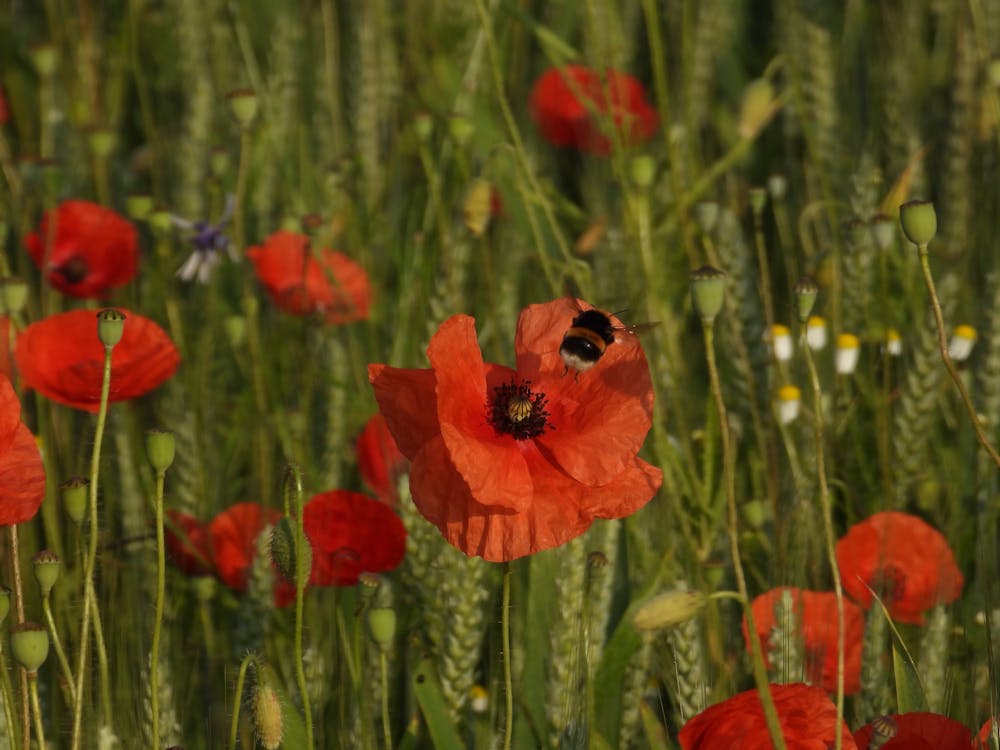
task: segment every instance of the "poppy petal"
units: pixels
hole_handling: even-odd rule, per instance
[[[395,503],[397,499],[396,483],[400,475],[405,473],[408,462],[399,449],[388,427],[384,416],[379,413],[369,419],[355,443],[359,472],[363,480],[383,502]]]
[[[46,478],[40,453],[33,434],[23,423],[18,423],[11,441],[0,454],[0,526],[8,526],[26,522],[35,516],[44,498]]]
[[[395,368],[380,364],[371,364],[368,368],[369,377],[381,412],[385,417],[387,425],[403,455],[412,461],[422,446],[440,433],[437,416],[434,371],[429,369]]]
[[[167,509],[164,530],[166,552],[173,565],[188,575],[207,575],[212,571],[211,556],[212,558],[211,543],[207,528],[195,517],[178,510]]]
[[[430,341],[428,356],[435,373],[438,412],[441,434],[454,465],[468,485],[470,492],[482,504],[507,508],[518,511],[527,509],[532,502],[533,492],[531,476],[516,439],[508,435],[499,435],[485,417],[488,396],[486,392],[486,370],[476,336],[474,319],[465,315],[456,315],[444,322]]]
[[[265,507],[253,502],[243,502],[231,506],[216,516],[210,523],[208,528],[211,539],[212,554],[216,567],[216,573],[221,581],[234,590],[244,591],[247,586],[250,567],[256,554],[256,539],[265,526],[276,523],[281,516],[280,512],[274,509]]]

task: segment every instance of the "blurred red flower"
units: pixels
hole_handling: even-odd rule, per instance
[[[319,586],[348,586],[356,584],[362,572],[381,572],[395,569],[400,563],[405,555],[406,532],[402,522],[393,510],[383,503],[355,492],[336,490],[315,495],[304,506],[304,527],[314,554],[310,583]]]
[[[10,113],[3,87],[0,85],[0,125],[5,124],[10,118]]]
[[[747,748],[771,748],[772,744],[765,721],[759,694],[755,689],[740,693],[727,700],[709,707],[689,720],[680,730],[678,740],[683,750],[743,750]],[[770,685],[770,691],[775,703],[782,731],[788,750],[823,750],[834,747],[837,732],[836,707],[822,688],[798,684]],[[856,745],[845,723],[840,721],[843,750],[856,750]]]
[[[114,211],[94,203],[78,200],[63,201],[54,211],[46,212],[38,230],[26,237],[25,244],[36,265],[43,270],[52,286],[65,294],[80,298],[96,298],[106,296],[110,289],[126,284],[136,275],[138,264],[138,245],[137,232],[131,223]],[[52,233],[53,213],[55,227]]]
[[[642,84],[632,76],[612,69],[604,75],[582,66],[572,65],[548,70],[535,82],[530,98],[531,114],[543,137],[552,145],[571,148],[606,157],[611,151],[614,139],[609,135],[613,127],[625,145],[634,145],[651,137],[658,127],[658,115],[647,101]]]
[[[28,326],[17,336],[15,361],[26,386],[34,389],[51,400],[91,412],[98,412],[103,374],[104,348],[98,337],[96,311],[80,309],[51,316]],[[120,310],[126,316],[122,338],[112,349],[112,367],[109,403],[136,398],[156,388],[172,376],[180,363],[179,353],[168,335],[154,321],[126,310]]]
[[[413,462],[409,486],[416,506],[458,550],[492,561],[507,561],[560,545],[586,532],[595,518],[617,518],[632,514],[652,498],[662,482],[662,471],[636,458],[651,424],[653,393],[646,357],[636,338],[630,336],[610,345],[601,360],[583,375],[568,374],[558,351],[563,336],[580,310],[566,299],[527,307],[520,315],[515,343],[517,370],[484,362],[471,316],[455,315],[439,327],[428,348],[431,369],[400,369],[378,364],[368,366],[377,401],[402,454]]]
[[[918,517],[900,512],[890,511],[877,513],[852,527],[836,546],[836,555],[845,591],[866,610],[872,605],[874,590],[886,605],[893,619],[910,624],[922,624],[925,611],[939,604],[952,602],[960,595],[963,584],[963,577],[957,566],[950,548],[942,534]]]
[[[994,719],[987,719],[974,739],[973,744],[974,750],[991,750],[995,745],[990,745],[994,724]]]
[[[393,506],[397,501],[397,480],[407,470],[408,462],[399,449],[390,431],[382,414],[378,413],[369,419],[356,441],[355,448],[360,473],[362,478],[380,500]]]
[[[257,538],[266,526],[275,524],[281,517],[280,511],[252,502],[242,502],[228,507],[214,518],[207,526],[216,574],[223,583],[236,591],[246,591],[250,569],[257,552]]]
[[[253,264],[258,278],[274,302],[280,309],[295,315],[321,315],[328,324],[340,324],[367,319],[371,302],[372,292],[367,274],[361,266],[340,252],[328,249],[314,251],[310,249],[308,236],[290,231],[278,231],[269,236],[263,245],[250,247],[246,254]]]
[[[168,509],[165,514],[165,542],[167,555],[172,563],[187,575],[210,575],[213,571],[211,539],[207,528],[196,518],[181,511]]]
[[[972,731],[962,724],[942,715],[926,712],[913,712],[904,714],[893,714],[863,726],[853,733],[859,750],[868,750],[872,743],[873,735],[876,731],[883,737],[891,737],[882,744],[874,745],[884,750],[970,750],[973,746]]]
[[[39,450],[33,434],[20,419],[21,404],[9,380],[4,376],[0,376],[0,526],[8,526],[26,522],[35,516],[45,495],[45,474]]]
[[[791,593],[803,645],[806,677],[811,684],[818,685],[831,694],[836,691],[837,668],[837,618],[836,595],[832,592],[817,592],[788,587],[774,589],[759,596],[751,603],[756,628],[763,650],[767,655],[772,629],[776,627],[775,608],[785,590]],[[845,598],[844,605],[845,635],[845,694],[850,695],[860,690],[861,658],[864,627],[864,617],[861,609]],[[749,645],[747,625],[744,618],[743,633],[745,642]]]

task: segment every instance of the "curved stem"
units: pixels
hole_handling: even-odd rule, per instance
[[[939,347],[943,361],[949,374],[959,390],[962,401],[965,406],[978,440],[995,464],[1000,468],[1000,455],[990,442],[984,430],[967,389],[955,367],[948,353],[948,345],[941,308],[929,266],[928,251],[927,244],[917,246],[921,266],[931,302],[938,331]]]
[[[24,622],[23,586],[20,565],[20,552],[18,527],[16,524],[9,527],[10,541],[11,548],[10,553],[14,591],[15,613],[18,623]],[[21,702],[22,747],[27,750],[30,737],[30,714],[27,673],[25,668],[18,666]]]
[[[242,702],[242,695],[245,684],[247,670],[249,665],[255,661],[255,657],[252,653],[248,653],[241,662],[240,669],[238,675],[234,697],[234,705],[230,731],[229,750],[236,750],[237,744],[237,738],[240,709]]]
[[[46,744],[44,737],[44,730],[37,685],[37,672],[31,672],[28,676],[30,688],[30,696],[35,727],[35,731],[38,747],[45,748]]]
[[[735,459],[731,445],[727,412],[723,398],[714,351],[714,323],[710,320],[703,320],[703,331],[707,365],[709,370],[711,389],[718,412],[723,459],[728,518],[727,526],[732,560],[738,590],[741,597],[749,634],[757,633],[754,620],[740,554],[738,532],[738,516],[736,504],[735,475]],[[769,689],[768,679],[759,638],[750,636],[752,672],[762,705],[764,716],[775,750],[787,750],[775,705]]]
[[[49,594],[45,594],[42,599],[43,611],[49,631],[50,639],[54,648],[62,675],[70,698],[70,704],[76,705],[75,688],[72,671],[56,627],[56,623],[52,614]]]
[[[510,561],[503,562],[501,627],[502,635],[502,652],[505,692],[505,717],[503,750],[510,750],[513,730],[513,700],[510,651],[510,590],[511,568]]]
[[[384,649],[380,649],[381,699],[381,705],[383,732],[386,750],[392,750],[392,738],[389,708],[388,670],[387,655]]]
[[[0,688],[2,691],[4,714],[7,725],[7,730],[6,735],[10,748],[14,748],[18,747],[17,725],[14,719],[13,706],[13,689],[8,671],[6,656],[2,646],[2,639],[0,639]]]

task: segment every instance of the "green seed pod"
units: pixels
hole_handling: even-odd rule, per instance
[[[655,176],[656,166],[655,160],[651,156],[645,155],[640,155],[631,159],[629,163],[629,174],[634,184],[641,189],[645,190],[650,187]]]
[[[54,45],[47,43],[41,43],[33,46],[30,50],[30,59],[38,75],[43,78],[47,78],[53,75],[56,71],[59,60],[58,53]]]
[[[224,319],[223,324],[227,339],[231,347],[235,349],[241,348],[246,339],[247,326],[245,318],[241,315],[229,315]]]
[[[116,133],[112,130],[108,128],[95,128],[88,133],[88,144],[90,149],[93,154],[101,158],[107,158],[113,151],[117,141]]]
[[[69,517],[78,524],[82,523],[87,509],[89,480],[83,477],[75,476],[59,485],[65,510]]]
[[[49,636],[47,630],[41,625],[31,622],[24,622],[10,627],[10,634],[12,651],[15,658],[28,672],[36,672],[46,659],[49,649]]]
[[[904,233],[911,242],[919,247],[926,246],[935,236],[937,228],[937,219],[934,205],[931,201],[919,200],[913,200],[900,205],[900,222]]]
[[[126,199],[126,212],[129,217],[137,221],[144,221],[148,219],[152,213],[154,206],[152,196],[145,193],[130,194]]]
[[[369,628],[374,641],[384,651],[388,649],[392,642],[395,634],[396,624],[396,612],[390,608],[378,607],[369,611],[368,618]]]
[[[174,435],[172,431],[161,429],[152,429],[145,432],[145,441],[147,457],[154,470],[158,473],[165,473],[174,461],[176,445]]]
[[[808,320],[813,310],[819,289],[815,281],[810,277],[802,277],[796,284],[794,290],[796,301],[798,317],[801,324],[805,324]]]
[[[59,557],[51,551],[43,550],[36,554],[32,560],[34,575],[38,584],[43,597],[47,597],[58,579],[61,571],[61,561]]]
[[[761,214],[766,206],[768,194],[765,188],[757,186],[758,187],[751,187],[748,191],[748,199],[753,213],[756,217]]]
[[[227,98],[231,114],[242,129],[249,129],[255,120],[258,110],[258,100],[254,89],[245,88],[232,91],[227,94]]]
[[[22,311],[27,301],[29,288],[26,282],[19,277],[8,277],[4,279],[0,288],[0,298],[2,298],[3,309],[8,313],[18,313]]]
[[[721,310],[724,302],[725,284],[725,272],[707,265],[691,272],[690,277],[692,298],[695,310],[704,322],[712,322]]]
[[[113,347],[120,341],[123,334],[124,324],[126,317],[121,311],[113,308],[107,308],[97,313],[98,327],[98,336],[102,344],[107,348]]]

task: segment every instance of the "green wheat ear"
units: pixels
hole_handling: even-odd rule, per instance
[[[855,703],[855,721],[862,722],[870,721],[871,717],[882,716],[889,712],[892,706],[889,675],[887,671],[888,623],[883,609],[876,602],[867,613],[862,654],[861,681],[861,688]]]
[[[554,606],[549,634],[549,661],[547,677],[545,708],[549,724],[550,746],[559,747],[569,738],[586,729],[580,725],[585,721],[584,683],[587,659],[580,626],[584,615],[586,572],[584,537],[578,537],[552,552],[556,562]]]
[[[975,374],[976,392],[979,396],[980,408],[985,418],[985,425],[991,438],[995,441],[1000,438],[1000,268],[996,268],[987,275],[987,289],[985,309],[987,317],[985,324],[981,326],[982,336]]]
[[[927,621],[922,640],[919,661],[920,677],[924,687],[929,711],[941,713],[947,709],[950,683],[949,678],[949,634],[951,623],[951,618],[945,606],[937,605],[927,616]]]
[[[673,695],[677,705],[678,723],[682,724],[696,714],[706,708],[709,689],[706,673],[703,627],[703,620],[697,617],[685,621],[667,630],[666,637],[673,659],[664,660],[674,668],[667,671],[673,679],[674,690]],[[675,586],[675,590],[682,591],[687,590],[687,583],[680,579]]]
[[[171,665],[164,652],[160,659],[157,682],[159,714],[159,741],[151,743],[157,747],[169,747],[180,743],[182,728],[177,716],[172,679]],[[151,653],[147,658],[147,665],[142,676],[145,694],[142,731],[147,743],[150,743],[152,730],[151,695],[154,688],[151,681],[149,664],[151,659]]]
[[[780,683],[802,682],[805,678],[802,630],[792,593],[786,589],[774,605],[775,623],[768,640],[768,651],[775,680]]]
[[[442,646],[439,674],[441,687],[453,719],[457,719],[465,707],[476,680],[475,672],[480,660],[483,641],[486,633],[485,622],[486,604],[489,598],[489,590],[484,584],[489,565],[478,557],[469,557],[447,544],[443,561],[445,589],[438,594],[444,602],[450,602],[450,609],[446,614],[448,621]]]

